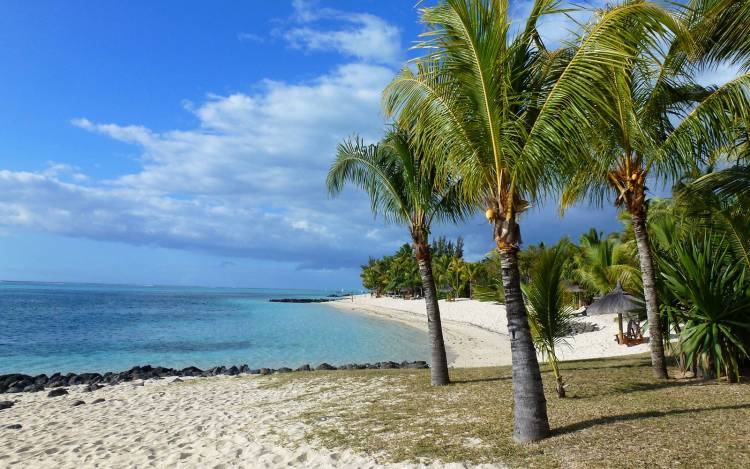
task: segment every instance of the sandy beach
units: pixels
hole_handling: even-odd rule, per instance
[[[377,381],[366,384],[356,380],[338,380],[335,389],[325,377],[295,381],[279,386],[268,386],[271,378],[246,375],[237,377],[188,378],[177,382],[172,378],[111,386],[93,392],[83,392],[83,386],[70,387],[68,395],[49,398],[46,392],[2,395],[18,402],[11,408],[0,411],[0,467],[37,468],[203,467],[210,468],[244,467],[255,468],[295,467],[318,468],[340,467],[345,468],[389,467],[377,464],[376,455],[362,455],[347,451],[322,450],[304,439],[310,427],[301,417],[307,411],[340,402],[344,399],[362,399],[377,392],[383,383]],[[467,467],[460,464],[442,465],[438,464],[426,465],[398,465],[398,467]],[[10,424],[22,424],[21,430],[3,428]],[[75,400],[85,400],[86,404],[73,407]],[[91,403],[102,397],[105,402]]]
[[[511,364],[510,347],[504,305],[467,299],[458,299],[454,301],[439,300],[439,304],[444,335],[448,351],[449,366],[461,367],[499,366]],[[615,314],[581,317],[578,321],[596,324],[599,330],[569,337],[559,350],[558,355],[562,360],[572,360],[620,356],[648,352],[648,343],[630,347],[619,345],[614,340],[618,327]],[[340,309],[397,321],[409,326],[427,331],[427,326],[424,300],[407,300],[385,297],[376,298],[368,295],[358,295],[348,299],[337,301],[330,304]]]
[[[389,467],[378,465],[378,455],[326,450],[305,437],[316,424],[305,419],[305,413],[328,406],[339,406],[346,400],[364,402],[388,388],[387,376],[379,380],[337,379],[337,386],[331,386],[325,374],[310,375],[310,379],[288,381],[274,386],[273,377],[245,375],[235,377],[169,378],[108,386],[93,392],[84,392],[84,386],[70,386],[68,395],[47,398],[47,392],[4,394],[1,398],[16,401],[13,407],[0,411],[0,466],[45,468],[62,467],[343,467],[351,468]],[[469,300],[440,302],[451,367],[478,367],[511,363],[503,306]],[[359,314],[368,314],[400,322],[407,326],[425,329],[424,302],[361,296],[332,303],[337,308]],[[612,317],[601,316],[584,320],[599,324],[601,331],[580,334],[569,340],[571,347],[561,351],[565,359],[589,358],[644,352],[646,345],[630,348],[616,345],[613,340],[615,324]],[[427,465],[401,465],[397,467],[469,467],[462,464],[443,465],[433,461]],[[22,429],[5,428],[19,423]],[[86,404],[74,406],[76,400],[83,400]]]

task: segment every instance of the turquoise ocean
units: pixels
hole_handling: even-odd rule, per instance
[[[332,293],[321,291],[102,285],[1,282],[0,287],[0,374],[12,373],[97,372],[126,370],[138,364],[179,368],[193,365],[202,368],[247,364],[252,368],[285,366],[294,368],[302,364],[327,362],[334,365],[382,361],[429,360],[427,333],[397,323],[361,315],[342,312],[326,304],[270,303],[268,299],[322,297]]]

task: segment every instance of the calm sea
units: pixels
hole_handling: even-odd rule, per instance
[[[427,360],[429,356],[426,333],[396,323],[342,312],[324,304],[269,303],[269,299],[275,297],[309,297],[324,296],[326,292],[279,290],[122,286],[4,282],[0,284],[0,373],[102,372],[123,370],[138,365],[175,367],[196,366],[204,368],[220,365],[240,365],[246,363],[253,367],[295,367],[305,363],[317,364],[324,361],[335,365],[353,362]]]

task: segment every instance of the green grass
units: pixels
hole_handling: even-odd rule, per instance
[[[452,385],[436,388],[429,386],[429,371],[392,370],[380,371],[294,373],[269,377],[269,386],[283,386],[294,380],[318,380],[325,375],[334,387],[338,379],[349,388],[376,389],[370,392],[354,392],[346,398],[303,415],[304,420],[312,427],[306,438],[329,448],[351,448],[375,456],[379,462],[434,461],[500,462],[513,467],[750,467],[750,385],[710,381],[684,380],[659,381],[652,378],[648,357],[639,356],[562,363],[562,372],[568,384],[568,398],[556,398],[552,374],[545,368],[543,374],[553,436],[537,444],[519,445],[512,442],[512,386],[509,367],[451,370]]]

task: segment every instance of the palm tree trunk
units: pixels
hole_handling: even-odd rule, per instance
[[[550,432],[546,404],[540,370],[528,323],[528,319],[520,287],[520,276],[518,264],[517,247],[500,250],[508,329],[511,344],[515,426],[513,438],[518,442],[531,442],[546,438]]]
[[[431,344],[431,384],[434,386],[446,385],[450,383],[445,345],[442,330],[441,321],[436,288],[432,270],[431,259],[429,245],[425,244],[421,244],[416,247],[417,256],[424,292],[428,324],[428,331]]]
[[[662,379],[668,378],[660,316],[656,294],[654,270],[649,239],[646,224],[647,209],[645,205],[635,213],[631,213],[633,226],[638,250],[649,329],[651,359],[653,372],[656,377]]]
[[[556,391],[559,398],[565,398],[566,396],[563,379],[560,372],[558,363],[557,358],[554,354],[554,352],[550,353],[549,361],[553,371],[556,381]]]

